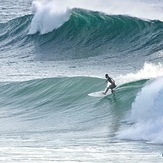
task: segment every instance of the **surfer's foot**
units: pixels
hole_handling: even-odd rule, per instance
[[[113,93],[116,91],[112,90],[110,91]]]
[[[101,93],[104,95],[107,93],[103,92]]]

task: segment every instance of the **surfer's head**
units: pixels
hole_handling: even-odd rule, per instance
[[[109,77],[108,74],[105,74],[105,78],[108,78]]]

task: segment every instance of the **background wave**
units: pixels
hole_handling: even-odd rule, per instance
[[[32,35],[28,35],[29,30],[33,16],[29,15],[17,18],[6,23],[0,23],[0,30],[1,34],[0,39],[1,41],[0,46],[3,52],[8,51],[8,48],[18,48],[20,55],[24,55],[25,50],[30,47],[35,56],[38,60],[68,60],[85,58],[98,56],[122,58],[122,57],[133,58],[153,55],[154,53],[162,50],[163,43],[162,39],[163,33],[163,23],[159,21],[147,21],[132,17],[120,15],[106,15],[102,13],[78,9],[72,9],[70,19],[59,28],[52,31],[46,34],[42,35],[38,33]],[[31,50],[28,54],[28,56],[31,52]]]
[[[132,53],[138,53],[136,57],[141,54],[145,55],[149,55],[162,49],[162,40],[163,30],[162,32],[163,23],[158,21],[145,21],[137,18],[120,15],[110,16],[97,12],[87,11],[85,10],[73,9],[69,21],[65,23],[62,27],[50,33],[45,36],[44,35],[37,38],[39,40],[38,47],[40,48],[40,52],[47,52],[52,53],[51,55],[53,59],[55,58],[63,60],[65,59],[75,59],[86,58],[101,55],[108,54],[109,51],[109,57],[123,57]],[[61,46],[63,48],[57,48]]]

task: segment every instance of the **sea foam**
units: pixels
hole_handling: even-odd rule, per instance
[[[130,121],[135,123],[126,130],[119,133],[118,137],[122,139],[140,140],[144,140],[147,141],[151,143],[157,143],[162,144],[163,142],[163,101],[162,103],[163,95],[163,77],[159,77],[161,78],[153,79],[146,84],[138,94],[135,100],[132,105],[132,108],[130,117]]]
[[[36,1],[34,1],[32,5],[32,10],[34,14],[34,16],[32,20],[29,32],[29,34],[34,34],[37,32],[41,32],[39,33],[44,34],[53,31],[53,30],[58,28],[69,19],[70,15],[70,11],[68,8],[58,7],[57,4],[53,3],[53,1],[47,3],[43,3]]]
[[[130,82],[139,81],[137,80],[152,79],[157,78],[163,76],[163,65],[161,63],[153,64],[155,63],[145,62],[142,68],[141,69],[134,72],[129,73],[124,75],[120,75],[116,80],[118,83],[122,84]],[[158,53],[161,54],[161,52]],[[157,53],[156,55],[158,55]]]

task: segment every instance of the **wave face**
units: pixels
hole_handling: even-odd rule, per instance
[[[107,128],[111,120],[119,118],[117,124],[124,120],[123,119],[125,112],[131,111],[127,118],[125,123],[122,125],[125,130],[120,130],[110,134],[117,134],[117,137],[121,139],[140,140],[145,140],[151,143],[163,143],[162,134],[162,118],[163,114],[162,109],[162,99],[163,93],[162,77],[154,80],[141,80],[124,84],[120,86],[115,95],[111,95],[98,101],[98,98],[93,98],[88,96],[89,93],[99,90],[104,90],[104,86],[101,86],[102,79],[87,77],[76,77],[72,78],[57,78],[41,79],[23,82],[5,83],[0,83],[0,102],[6,101],[1,107],[0,118],[4,125],[0,127],[1,133],[15,132],[17,129],[23,133],[26,132],[51,132],[55,135],[59,135],[70,134],[70,132],[74,132],[73,137],[81,137],[82,132],[84,137],[91,132],[93,134],[96,130],[96,136],[102,132],[104,135],[109,133],[100,129]],[[113,129],[115,124],[110,126]],[[100,109],[105,107],[110,109],[104,109]],[[11,122],[16,125],[11,125]],[[133,122],[133,125],[129,124]]]
[[[116,108],[118,110],[113,114],[119,114],[118,109],[123,116],[122,105],[123,109],[127,110],[131,104],[136,94],[146,81],[147,80],[143,80],[139,81],[122,85],[113,100],[112,98],[108,99],[107,97],[100,102],[94,103],[98,99],[89,97],[88,93],[98,90],[105,88],[101,85],[102,79],[87,77],[75,77],[73,78],[57,78],[41,79],[23,82],[3,83],[0,84],[0,100],[2,104],[1,107],[0,118],[4,125],[0,127],[1,134],[2,133],[14,132],[18,130],[22,132],[43,132],[47,130],[55,133],[53,134],[63,133],[72,131],[78,134],[79,131],[84,133],[88,130],[93,130],[97,128],[96,124],[99,123],[98,128],[100,127],[104,128],[106,127],[103,122],[107,121],[113,116],[112,113]],[[107,102],[114,104],[107,106],[111,109],[108,113],[105,109],[100,111],[100,118],[99,115],[99,109],[104,106],[109,104]],[[27,126],[34,125],[32,124],[36,124],[32,127],[27,128]],[[11,122],[16,124],[18,125],[11,125]],[[118,104],[120,106],[117,108]]]

